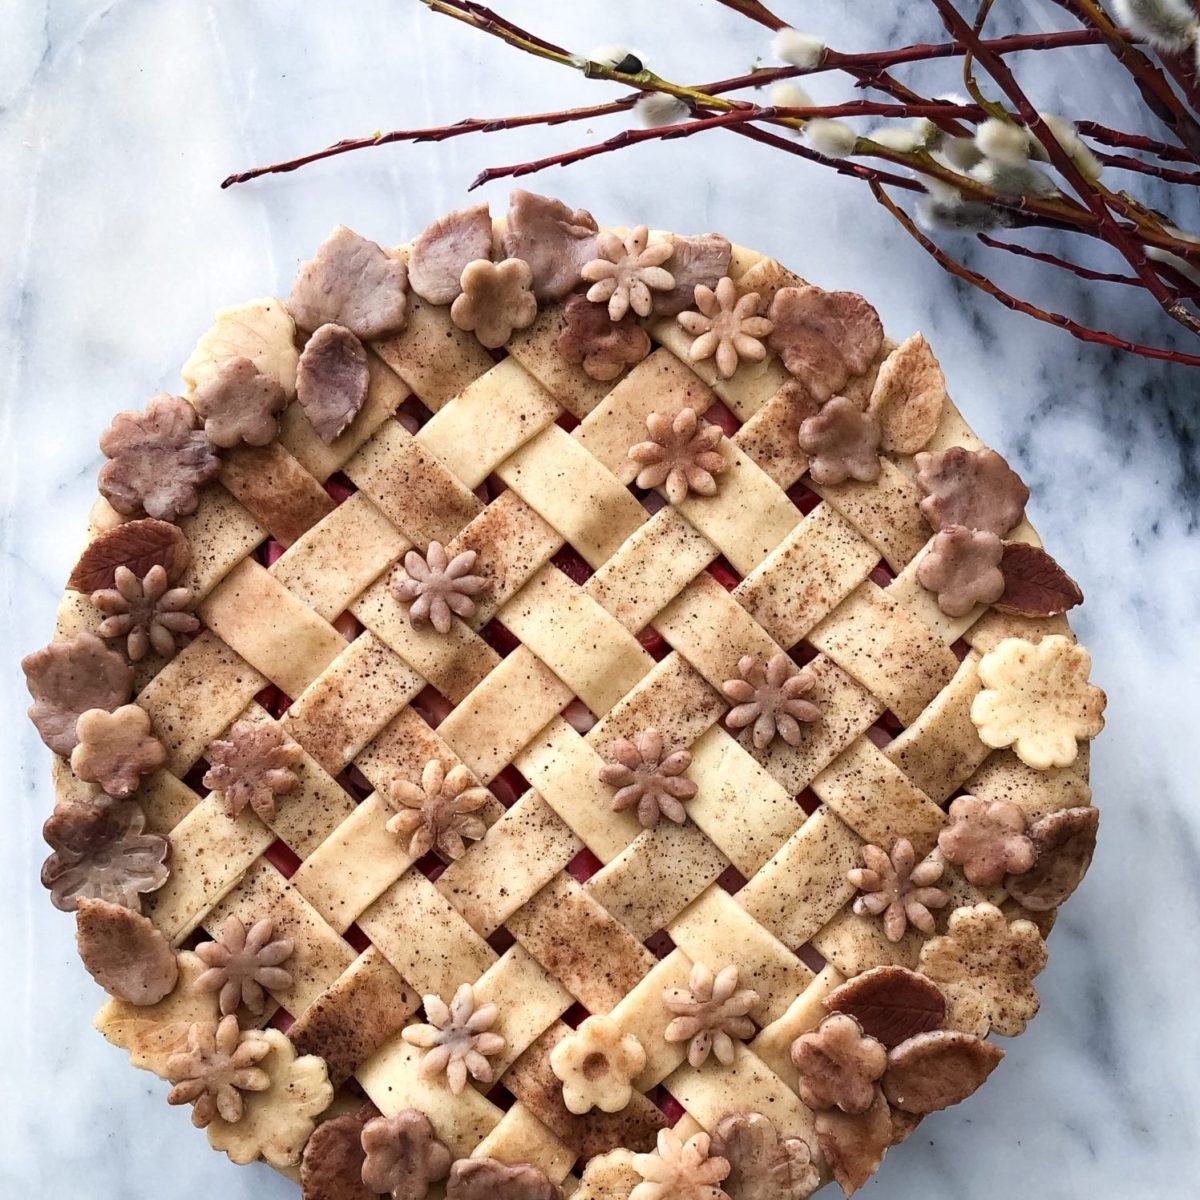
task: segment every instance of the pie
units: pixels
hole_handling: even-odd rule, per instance
[[[1028,489],[1000,455],[982,446],[948,398],[939,362],[920,333],[896,344],[862,296],[825,290],[724,237],[599,228],[589,213],[519,190],[502,220],[482,206],[451,214],[396,250],[339,227],[300,269],[291,295],[222,309],[184,366],[182,390],[117,416],[101,438],[100,493],[49,644],[23,662],[57,787],[42,878],[56,907],[76,914],[83,965],[111,995],[94,1023],[238,1164],[262,1159],[299,1181],[307,1200],[364,1197],[538,1200],[801,1200],[830,1180],[852,1194],[925,1116],[971,1095],[1033,1015],[1053,914],[1084,877],[1097,835],[1086,766],[1105,703],[1063,615],[1082,595],[1024,518]]]

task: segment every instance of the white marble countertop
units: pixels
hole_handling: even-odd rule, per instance
[[[98,434],[114,413],[176,383],[178,367],[217,306],[287,287],[296,263],[340,220],[381,241],[400,241],[464,200],[464,187],[480,167],[559,149],[620,124],[462,138],[444,145],[377,148],[305,172],[222,193],[215,185],[226,172],[363,131],[602,100],[614,91],[525,58],[408,0],[361,0],[352,6],[261,0],[13,0],[0,6],[0,455],[3,616],[0,632],[6,827],[0,842],[0,1027],[5,1031],[0,1109],[0,1195],[179,1200],[294,1196],[294,1188],[264,1167],[236,1170],[164,1100],[165,1085],[134,1070],[88,1026],[102,995],[75,960],[72,922],[51,908],[37,883],[41,823],[52,805],[47,753],[21,715],[27,701],[15,660],[44,642],[94,491]],[[962,1107],[929,1120],[862,1194],[869,1199],[1111,1198],[1187,1192],[1200,1164],[1196,1089],[1200,814],[1192,772],[1200,585],[1197,376],[1083,345],[957,286],[895,229],[859,185],[719,132],[701,140],[643,147],[544,176],[533,184],[614,222],[637,217],[664,228],[718,231],[776,256],[818,283],[866,292],[894,336],[925,330],[942,360],[954,398],[983,437],[1010,458],[1033,488],[1032,518],[1090,597],[1075,623],[1110,699],[1109,727],[1093,753],[1093,775],[1104,828],[1093,872],[1058,922],[1050,965],[1039,981],[1044,1009],[985,1090]],[[579,51],[614,39],[637,45],[666,76],[706,79],[745,70],[767,38],[709,0],[502,0],[498,8]],[[781,0],[780,10],[844,50],[939,36],[924,4],[907,3],[898,29],[880,28],[880,0]],[[1129,122],[1135,107],[1126,81],[1100,51],[1079,52],[1075,79],[1032,59],[1021,66],[1041,105],[1061,112],[1061,85],[1088,92],[1086,117]],[[1149,301],[1052,279],[1054,305],[1149,336],[1162,329]],[[1059,25],[1061,10],[1033,0],[997,5],[997,21]],[[1003,278],[1025,288],[1034,265],[1004,262]],[[848,92],[830,77],[813,89],[829,100]],[[506,187],[493,184],[484,195],[503,208]],[[941,64],[942,88],[956,86],[954,67]]]

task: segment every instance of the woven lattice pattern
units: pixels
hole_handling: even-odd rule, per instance
[[[646,1152],[662,1126],[712,1131],[731,1108],[769,1114],[781,1136],[813,1138],[814,1115],[799,1098],[789,1047],[824,1016],[821,1000],[843,981],[881,963],[915,967],[924,936],[913,928],[892,943],[876,918],[851,910],[862,847],[909,839],[919,858],[932,849],[959,792],[1016,802],[1031,819],[1089,800],[1085,763],[1041,773],[982,743],[970,717],[981,655],[1006,637],[1068,632],[1062,618],[1026,620],[976,606],[965,618],[946,617],[915,574],[930,537],[909,455],[888,454],[876,481],[812,484],[795,432],[805,412],[778,357],[742,366],[730,380],[687,356],[691,340],[670,317],[649,322],[654,351],[615,382],[598,383],[558,353],[561,308],[549,308],[494,355],[415,295],[403,333],[370,343],[369,399],[348,430],[327,446],[296,402],[286,407],[278,442],[231,451],[184,520],[201,631],[169,662],[150,655],[137,665],[137,695],[168,755],[137,792],[151,828],[169,837],[171,876],[145,909],[175,947],[216,934],[231,915],[249,924],[267,914],[294,945],[286,989],[273,994],[259,1021],[286,1031],[301,1052],[324,1057],[335,1085],[353,1079],[382,1112],[423,1111],[451,1152],[536,1165],[557,1183],[592,1156],[620,1147]],[[494,1083],[453,1092],[419,1072],[421,1051],[400,1036],[430,993],[449,999],[464,982],[498,1010]],[[276,723],[302,748],[296,789],[279,796],[269,826],[248,807],[233,818],[201,784],[208,748],[245,720]],[[629,447],[645,439],[647,416],[690,408],[724,427],[726,464],[716,494],[671,502],[636,487]],[[667,1041],[663,990],[686,987],[694,964],[733,963],[756,996],[753,1033],[731,1057],[691,1066],[686,1041]],[[490,790],[478,814],[487,829],[457,860],[409,854],[409,839],[387,832],[393,784],[418,782],[432,759]],[[587,1014],[605,1014],[647,1050],[629,1105],[615,1113],[571,1114],[549,1055]],[[651,727],[691,755],[687,822],[644,829],[599,777],[610,744]],[[763,663],[782,652],[810,670],[821,719],[764,748],[723,721],[735,703],[721,690],[745,655]],[[474,551],[487,587],[446,635],[411,624],[387,585],[406,551]],[[769,295],[801,281],[768,258],[735,247],[730,273],[740,290]],[[993,899],[1011,916],[1030,916],[999,889],[979,889],[947,866],[939,927],[954,908]],[[949,401],[925,450],[981,445]],[[58,635],[96,628],[101,617],[80,593],[65,596]],[[893,344],[843,391],[864,398]],[[85,789],[59,762],[60,800]],[[115,1001],[98,1021],[117,1041]],[[117,519],[101,501],[92,535]],[[1037,541],[1027,524],[1011,536]]]

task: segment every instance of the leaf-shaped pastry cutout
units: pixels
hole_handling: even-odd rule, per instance
[[[1099,818],[1099,811],[1091,806],[1080,806],[1047,814],[1032,825],[1028,832],[1038,855],[1031,870],[1020,875],[1010,875],[1004,884],[1011,896],[1031,912],[1045,912],[1065,902],[1079,885],[1089,868],[1095,849]]]
[[[182,378],[189,396],[206,376],[224,361],[240,357],[249,358],[261,373],[277,380],[289,398],[295,396],[295,378],[298,354],[295,344],[295,325],[283,302],[273,298],[266,298],[217,310],[212,327],[202,335],[182,371]]]
[[[418,296],[430,303],[442,305],[451,303],[461,292],[460,280],[466,264],[478,260],[489,260],[492,256],[492,223],[487,203],[456,211],[432,222],[414,241],[408,260],[409,286]]]
[[[891,1050],[888,1057],[888,1067],[883,1079],[883,1091],[889,1102],[902,1111],[920,1115],[935,1112],[966,1099],[984,1082],[1005,1055],[1000,1048],[974,1035],[956,1031],[935,1031],[912,1038]]]
[[[153,566],[160,565],[166,570],[168,581],[173,583],[183,575],[191,561],[190,548],[181,530],[171,523],[151,518],[126,521],[102,533],[86,547],[72,571],[67,584],[68,589],[90,594],[95,591],[114,588],[116,567],[128,567],[138,579],[143,579]]]
[[[165,937],[148,919],[124,906],[97,899],[80,899],[77,911],[77,944],[84,966],[96,981],[111,995],[139,1007],[155,1005],[171,993],[179,976],[176,957]]]
[[[1000,569],[1005,581],[1005,590],[993,607],[1004,613],[1025,617],[1048,617],[1062,614],[1082,602],[1083,594],[1079,586],[1043,548],[1020,542],[1005,543]]]
[[[176,988],[153,1006],[139,1007],[120,999],[111,999],[96,1015],[92,1024],[110,1043],[127,1051],[131,1065],[166,1079],[168,1060],[186,1046],[188,1032],[193,1024],[216,1023],[220,1018],[216,993],[197,990],[194,983],[207,968],[198,956],[187,950],[178,955],[179,978]]]
[[[936,984],[908,969],[897,966],[882,966],[864,972],[833,990],[823,1001],[828,1011],[845,1013],[855,1018],[865,1033],[891,1048],[917,1035],[941,1028],[945,1014],[945,998]]]
[[[889,355],[880,368],[871,394],[868,410],[880,421],[883,449],[903,454],[915,454],[927,444],[937,428],[947,399],[944,376],[937,360],[923,335],[917,333],[910,337]]]
[[[892,1120],[889,1106],[882,1093],[877,1093],[872,1107],[863,1113],[847,1114],[835,1108],[815,1114],[815,1127],[818,1144],[836,1181],[848,1198],[860,1189],[879,1168],[885,1152],[892,1143]]]

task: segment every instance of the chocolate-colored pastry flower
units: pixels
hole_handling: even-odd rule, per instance
[[[947,526],[936,534],[928,551],[917,566],[917,577],[923,587],[936,594],[939,609],[948,616],[957,618],[967,615],[978,604],[989,604],[1000,598],[1005,588],[1005,580],[999,566],[1005,549],[999,537],[990,531],[969,529],[964,526]]]
[[[836,485],[851,479],[863,482],[873,481],[879,476],[881,468],[879,454],[881,432],[877,420],[844,396],[836,396],[823,405],[819,412],[801,421],[798,437],[800,447],[809,457],[809,473],[815,482],[822,485]]]
[[[846,1113],[861,1113],[867,1111],[875,1100],[879,1082],[887,1065],[887,1051],[877,1040],[864,1035],[856,1020],[844,1014],[833,1014],[823,1019],[816,1029],[800,1036],[791,1045],[791,1058],[798,1071],[798,1092],[804,1103],[814,1110],[837,1108]]]
[[[662,815],[680,825],[687,819],[684,802],[696,796],[697,785],[684,774],[693,759],[689,750],[680,748],[666,752],[662,735],[653,727],[638,734],[633,740],[621,738],[613,741],[608,748],[608,758],[598,774],[601,781],[618,789],[611,800],[615,812],[636,807],[639,823],[645,828],[654,828]]]
[[[43,836],[54,852],[44,861],[40,880],[50,892],[53,905],[63,911],[75,911],[81,898],[101,899],[141,912],[141,895],[161,888],[170,874],[165,862],[170,844],[158,834],[144,832],[145,816],[139,805],[133,800],[117,801],[102,795],[89,805],[60,805],[43,826]]]
[[[919,508],[935,532],[953,525],[990,532],[1001,538],[1022,521],[1029,490],[1000,454],[990,449],[968,450],[958,445],[941,451],[918,453],[915,458],[917,484],[923,495]]]
[[[882,915],[885,934],[892,943],[900,941],[910,923],[926,934],[933,932],[933,919],[929,909],[944,907],[949,901],[946,893],[933,886],[943,876],[944,864],[933,855],[918,863],[911,843],[906,838],[898,838],[890,855],[877,846],[867,844],[861,849],[866,867],[852,869],[846,877],[862,894],[854,901],[853,910],[860,915]]]
[[[256,1015],[265,1011],[266,991],[285,991],[291,986],[292,976],[282,965],[293,955],[294,943],[291,938],[274,938],[275,923],[271,916],[257,920],[248,929],[238,917],[229,915],[214,940],[198,944],[195,951],[207,968],[196,980],[194,986],[201,992],[219,992],[219,1007],[223,1015],[235,1014],[241,1004]]]
[[[968,881],[981,888],[998,885],[1007,874],[1023,874],[1033,866],[1036,854],[1033,843],[1026,834],[1026,816],[1017,804],[1001,800],[986,800],[964,794],[954,800],[949,809],[949,824],[939,832],[938,846],[945,860],[961,868]]]
[[[486,578],[471,573],[476,565],[477,551],[465,550],[450,558],[441,542],[431,541],[424,556],[414,549],[405,554],[404,568],[407,578],[392,579],[388,588],[400,602],[408,605],[409,620],[415,628],[429,622],[439,634],[448,634],[452,626],[452,613],[466,620],[475,614],[474,597],[487,587]]]
[[[716,475],[724,471],[728,464],[718,448],[724,438],[721,426],[701,422],[694,409],[685,406],[673,418],[651,411],[646,420],[648,440],[635,444],[628,452],[629,458],[641,467],[635,481],[640,488],[664,487],[669,502],[680,504],[691,491],[703,496],[713,496],[717,490]]]
[[[279,431],[278,415],[287,405],[287,394],[278,380],[260,371],[254,361],[248,357],[239,356],[223,360],[200,380],[191,399],[194,407],[204,422],[204,432],[212,443],[221,448],[231,448],[243,444],[262,447],[274,441]]]
[[[763,665],[750,656],[743,656],[738,663],[739,678],[725,681],[721,688],[735,704],[726,718],[730,728],[739,730],[753,725],[753,743],[760,750],[765,749],[777,735],[791,746],[798,746],[802,736],[800,722],[811,723],[821,720],[820,708],[804,697],[816,686],[816,678],[810,669],[798,667],[785,652],[777,652]]]
[[[379,1116],[368,1122],[362,1131],[361,1144],[366,1156],[362,1169],[362,1181],[372,1191],[395,1200],[425,1200],[432,1184],[446,1178],[453,1158],[446,1146],[438,1139],[426,1114],[410,1108],[389,1116]]]
[[[556,343],[559,351],[568,362],[579,364],[590,378],[606,382],[617,378],[627,367],[640,362],[651,352],[651,340],[632,313],[628,313],[618,321],[611,321],[606,306],[589,302],[585,296],[576,294],[569,298],[563,310],[564,325]]]
[[[213,445],[202,430],[194,407],[182,398],[163,393],[151,398],[144,412],[121,412],[101,435],[100,448],[108,459],[99,473],[99,490],[119,514],[134,515],[145,512],[146,516],[172,522],[195,511],[199,501],[198,488],[216,474],[220,464]]]
[[[92,592],[90,603],[106,616],[96,632],[107,640],[123,639],[128,657],[133,662],[140,662],[151,649],[163,657],[172,657],[177,649],[177,636],[198,631],[201,622],[189,611],[192,601],[192,589],[185,586],[170,587],[168,574],[164,565],[156,564],[140,579],[127,566],[119,565],[114,570],[114,586]]]
[[[293,792],[301,782],[294,769],[303,758],[303,751],[276,722],[240,720],[231,727],[226,738],[211,742],[206,754],[210,766],[203,777],[203,784],[221,795],[226,814],[233,820],[248,806],[265,822],[270,823],[275,817],[275,797]]]

